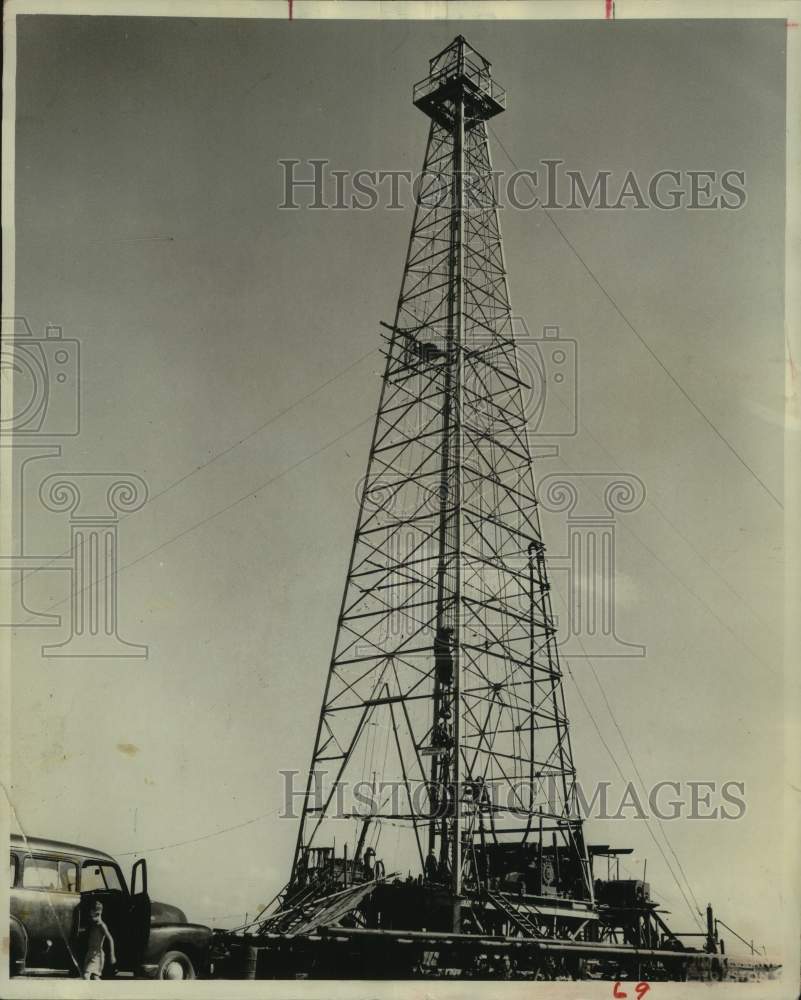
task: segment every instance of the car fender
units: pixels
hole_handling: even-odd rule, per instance
[[[157,964],[164,953],[171,950],[179,950],[187,954],[195,964],[197,973],[202,974],[208,967],[210,955],[210,948],[213,935],[212,929],[204,925],[185,923],[162,923],[151,926],[142,964],[146,966],[153,966]]]
[[[24,925],[16,916],[11,915],[10,922],[10,975],[16,975],[21,974],[24,969],[28,945],[28,935]]]

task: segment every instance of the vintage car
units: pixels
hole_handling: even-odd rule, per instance
[[[147,887],[147,870],[144,858],[134,862],[129,889],[118,863],[106,852],[73,844],[12,834],[10,864],[11,925],[10,930],[10,975],[20,975],[41,970],[59,970],[71,975],[80,975],[91,909],[97,899],[103,903],[103,918],[115,943],[116,970],[159,979],[193,979],[209,972],[212,929],[188,922],[184,913],[176,907],[150,900]],[[107,954],[104,976],[114,973]]]

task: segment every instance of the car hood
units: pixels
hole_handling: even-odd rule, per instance
[[[177,907],[173,905],[153,900],[151,903],[151,925],[170,924],[184,924],[188,922],[185,913]]]

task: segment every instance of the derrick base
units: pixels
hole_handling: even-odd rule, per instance
[[[385,875],[381,865],[334,857],[333,850],[319,855],[320,866],[304,870],[303,878],[285,889],[276,908],[248,933],[218,934],[217,974],[237,978],[411,979],[415,978],[677,980],[689,978],[723,979],[727,974],[728,961],[711,937],[702,949],[688,946],[671,931],[644,880],[611,878],[594,880],[592,899],[568,891],[579,884],[567,865],[565,880],[532,891],[533,883],[549,866],[543,865],[535,879],[519,877],[531,855],[519,845],[519,858],[506,851],[507,872],[466,883],[463,894],[455,898],[448,884],[424,877]],[[590,848],[590,855],[610,852],[609,848]],[[482,859],[491,872],[491,859]]]

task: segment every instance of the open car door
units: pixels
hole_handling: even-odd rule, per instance
[[[131,968],[136,970],[142,963],[150,932],[151,910],[151,903],[148,893],[146,860],[142,858],[136,861],[132,867],[130,885],[131,890],[129,923],[130,961]]]
[[[97,902],[102,903],[102,918],[114,941],[117,960],[121,967],[127,966],[130,899],[118,867],[103,858],[97,861],[87,860],[82,863],[80,877],[80,903],[78,909],[77,934],[77,959],[81,965],[85,957],[92,910]],[[104,976],[110,971],[110,950],[107,942],[104,947],[105,957]]]

